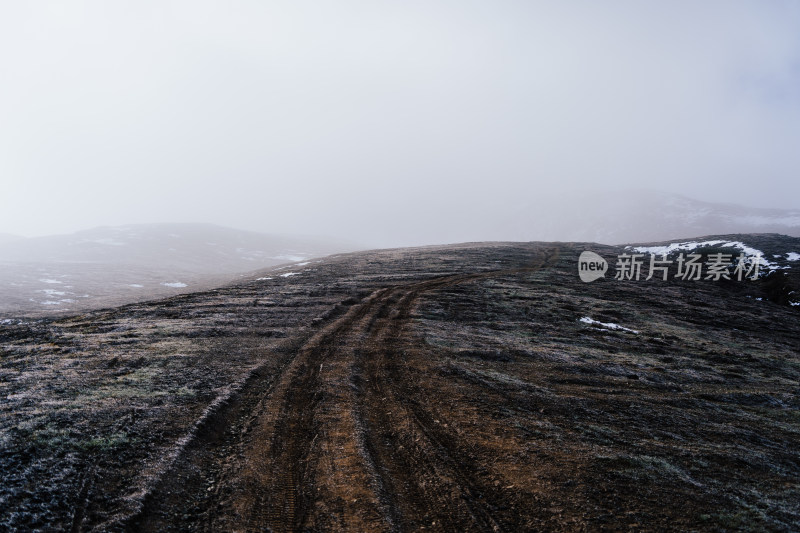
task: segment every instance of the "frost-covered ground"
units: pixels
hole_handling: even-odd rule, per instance
[[[786,255],[800,248],[800,240],[771,236],[728,236],[706,239],[746,243],[785,268],[753,281],[614,280],[612,275],[588,284],[577,279],[577,256],[588,247],[611,262],[625,248],[580,244],[483,244],[371,252],[328,258],[308,269],[294,265],[262,271],[223,287],[110,309],[56,317],[5,317],[0,320],[0,530],[115,530],[162,481],[186,485],[186,498],[171,502],[161,518],[175,530],[202,530],[228,504],[236,481],[221,476],[228,463],[239,460],[238,442],[270,437],[253,431],[258,422],[248,411],[230,419],[213,417],[223,405],[258,404],[284,372],[308,372],[312,386],[322,366],[287,367],[306,341],[329,328],[385,290],[437,281],[401,314],[402,298],[376,315],[352,313],[352,326],[384,325],[397,342],[373,353],[392,366],[379,384],[347,377],[356,365],[368,365],[358,344],[341,353],[355,359],[321,362],[342,372],[343,379],[309,400],[308,433],[299,434],[295,471],[303,477],[312,450],[337,468],[339,483],[351,485],[334,440],[345,436],[316,431],[338,413],[326,409],[332,398],[361,398],[365,391],[401,385],[403,394],[376,396],[375,417],[405,416],[401,425],[377,429],[368,415],[354,440],[368,437],[409,459],[405,470],[377,470],[387,506],[411,493],[392,519],[427,527],[435,520],[444,529],[467,531],[477,516],[503,530],[794,531],[800,529],[800,402],[800,311],[788,298],[800,288],[800,270]],[[333,480],[304,478],[291,497],[323,506],[333,521],[353,501],[325,496]],[[206,469],[176,466],[193,442],[217,443]],[[236,395],[250,375],[258,377],[252,398]],[[292,434],[293,420],[285,420],[285,434]],[[48,284],[49,290],[64,291],[63,284]],[[321,341],[322,358],[332,344]]]

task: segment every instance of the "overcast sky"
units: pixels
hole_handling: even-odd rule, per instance
[[[185,1],[0,1],[0,231],[32,236],[106,225],[149,222],[206,222],[267,232],[327,234],[382,243],[380,235],[456,223],[471,212],[491,216],[522,205],[539,194],[589,188],[651,187],[700,199],[766,207],[800,208],[800,1],[568,2],[502,1]]]

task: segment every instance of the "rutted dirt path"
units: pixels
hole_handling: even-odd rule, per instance
[[[359,253],[312,262],[291,277],[258,273],[229,287],[58,319],[2,321],[0,355],[0,529],[12,531],[707,531],[800,531],[798,499],[798,317],[796,309],[771,298],[800,286],[795,270],[757,284],[604,280],[587,286],[574,274],[582,243],[479,243]],[[798,248],[790,239],[765,250],[773,255]],[[622,331],[588,325],[583,317],[632,329]],[[623,248],[600,248],[609,260]]]
[[[224,531],[296,531],[300,530],[399,531],[426,529],[450,531],[491,531],[514,530],[513,519],[502,503],[503,492],[487,485],[474,466],[458,452],[457,435],[414,398],[415,373],[425,366],[408,330],[414,306],[421,295],[434,290],[491,277],[534,271],[554,262],[558,252],[546,252],[539,262],[525,268],[449,276],[377,290],[342,316],[323,326],[299,347],[276,378],[255,373],[237,396],[206,422],[178,460],[148,496],[140,513],[126,524],[126,529],[142,531],[187,530]]]

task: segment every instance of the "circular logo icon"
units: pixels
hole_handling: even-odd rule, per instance
[[[602,256],[590,251],[583,251],[579,257],[578,264],[578,272],[581,280],[588,283],[605,276],[605,274],[608,269],[608,263]]]

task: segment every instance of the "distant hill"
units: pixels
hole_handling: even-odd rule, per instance
[[[751,233],[776,233],[800,237],[800,210],[754,208],[729,204],[705,202],[678,195],[646,190],[630,191],[591,191],[572,194],[549,195],[534,199],[526,208],[512,213],[493,225],[495,233],[504,233],[512,240],[577,241],[616,244],[674,239],[686,236]]]
[[[5,244],[23,239],[24,238],[16,235],[15,235],[4,233],[0,233],[0,246],[4,244]]]
[[[153,224],[97,228],[72,234],[0,241],[0,312],[65,311],[116,304],[204,288],[235,279],[238,274],[284,263],[358,249],[356,245],[313,237],[278,236],[238,230],[206,224]]]

